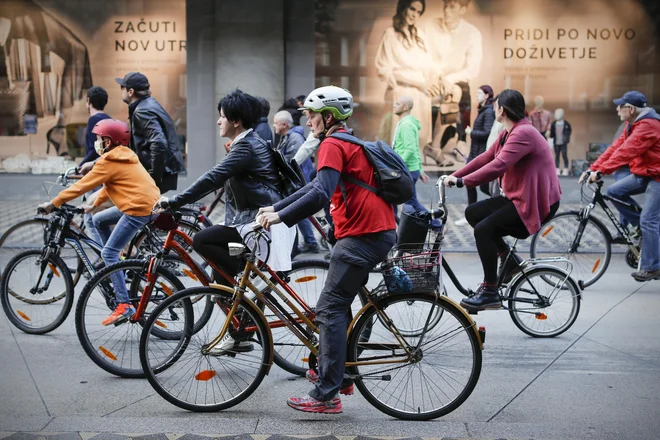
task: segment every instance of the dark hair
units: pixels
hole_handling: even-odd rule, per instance
[[[295,97],[296,101],[299,101],[304,102],[306,99],[306,95],[299,95]]]
[[[290,98],[284,101],[283,105],[277,110],[279,111],[286,110],[292,115],[294,127],[300,125],[300,120],[302,116],[302,112],[298,110],[299,107],[297,101],[298,97],[296,98]],[[304,96],[303,100],[306,98]]]
[[[508,118],[514,122],[517,122],[521,120],[525,117],[525,106],[526,106],[524,98],[522,94],[516,90],[510,89],[506,89],[499,94],[495,99],[500,107],[502,107],[504,112]]]
[[[260,116],[263,117],[268,117],[268,116],[270,112],[270,104],[265,98],[261,97],[256,97],[256,98],[259,102],[261,108],[260,112]]]
[[[412,43],[403,31],[404,27],[406,26],[405,21],[405,12],[413,2],[420,2],[422,5],[422,9],[420,16],[425,12],[425,0],[398,0],[396,13],[393,17],[393,27],[395,31],[403,40],[404,47],[408,48],[412,46]],[[417,34],[417,28],[414,26],[410,26],[410,32],[411,38],[421,49],[426,50],[424,42]]]
[[[479,87],[488,97],[486,101],[483,105],[487,105],[492,103],[494,99],[494,92],[491,86],[487,85],[482,85],[484,86]],[[482,104],[479,104],[479,108],[481,108]]]
[[[103,88],[98,86],[94,86],[87,90],[87,97],[92,107],[98,110],[103,111],[108,101],[108,96],[107,91]]]
[[[243,127],[247,129],[252,128],[256,125],[260,117],[261,107],[259,100],[251,95],[244,93],[240,90],[236,89],[221,99],[218,105],[218,112],[222,111],[228,120],[234,122],[240,122]]]

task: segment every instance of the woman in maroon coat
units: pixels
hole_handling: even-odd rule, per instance
[[[474,296],[463,300],[460,305],[471,311],[501,308],[501,302],[497,289],[497,274],[498,256],[503,259],[510,249],[503,239],[504,235],[523,239],[537,232],[557,211],[561,195],[560,184],[554,169],[554,161],[546,140],[524,116],[525,104],[523,96],[517,91],[508,89],[502,92],[495,99],[493,108],[498,122],[506,127],[492,147],[445,180],[445,186],[462,186],[475,187],[496,179],[500,181],[503,194],[468,206],[465,212],[465,217],[474,229],[475,240],[484,271],[484,280]],[[509,282],[518,266],[512,261],[512,265],[505,270],[503,282]],[[521,261],[520,257],[514,255],[515,261]]]

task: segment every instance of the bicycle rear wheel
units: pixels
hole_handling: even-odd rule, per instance
[[[210,342],[218,336],[227,319],[226,312],[234,305],[233,294],[209,287],[198,287],[184,290],[170,297],[156,308],[146,321],[140,341],[140,359],[146,376],[153,388],[170,403],[187,410],[200,412],[219,411],[233,406],[244,400],[257,388],[270,368],[272,352],[272,342],[268,327],[262,313],[252,302],[245,300],[236,306],[235,320],[229,323],[229,334],[213,348],[207,351]],[[200,331],[192,334],[192,312],[184,314],[184,319],[172,324],[180,336],[176,339],[163,339],[153,332],[158,329],[157,322],[166,317],[170,306],[178,302],[191,300],[201,296],[215,304],[211,318]]]
[[[508,304],[510,315],[515,325],[523,332],[534,337],[555,337],[565,332],[573,325],[579,313],[581,296],[579,288],[570,277],[566,278],[566,273],[554,267],[537,267],[531,269],[517,279],[511,287]]]
[[[85,351],[92,361],[107,372],[121,377],[134,378],[145,377],[139,359],[139,339],[145,319],[156,307],[168,297],[184,288],[176,276],[163,267],[158,268],[151,297],[143,318],[138,322],[120,321],[115,325],[103,326],[101,321],[111,313],[115,306],[114,286],[111,280],[112,274],[124,271],[129,298],[136,309],[146,285],[146,267],[148,263],[143,260],[124,260],[103,269],[95,274],[85,286],[78,301],[76,309],[76,329],[79,340]],[[176,339],[180,337],[174,324],[181,320],[186,307],[192,309],[191,304],[182,302],[167,311],[158,322],[158,336],[164,339]]]
[[[357,375],[355,382],[362,394],[374,407],[387,414],[405,420],[430,420],[447,414],[462,404],[469,396],[478,382],[482,361],[481,343],[473,321],[450,300],[433,293],[387,295],[379,300],[360,317],[349,335],[348,362],[373,362],[369,364],[347,367],[349,374]],[[405,328],[422,328],[423,332],[414,336],[395,335],[383,322],[391,322],[392,329]],[[377,309],[381,309],[384,316],[380,317]],[[410,306],[409,301],[414,301],[414,307]]]
[[[611,245],[608,238],[609,234],[600,223],[590,217],[583,223],[581,215],[576,211],[562,213],[557,215],[544,225],[540,231],[532,237],[530,244],[530,254],[531,258],[558,256],[570,260],[573,265],[573,274],[577,280],[582,281],[585,287],[592,285],[604,274],[609,264],[611,256]],[[571,249],[576,238],[581,230],[581,237],[574,250]]]
[[[0,285],[0,296],[4,310],[11,323],[24,332],[31,334],[44,334],[52,331],[59,327],[66,319],[72,307],[74,292],[74,287],[71,274],[63,260],[56,255],[50,255],[46,261],[42,259],[42,250],[28,250],[17,255],[9,261],[2,276],[2,281]],[[35,285],[40,278],[39,285]]]

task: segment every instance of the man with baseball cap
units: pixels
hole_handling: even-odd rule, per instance
[[[116,82],[121,86],[122,99],[129,107],[129,118],[131,125],[131,132],[130,147],[136,152],[142,163],[154,180],[162,193],[177,189],[177,175],[185,170],[178,139],[173,121],[163,107],[151,96],[150,85],[146,76],[138,72],[129,72],[122,78],[115,78]]]
[[[602,174],[610,174],[627,164],[630,168],[630,175],[616,182],[608,188],[607,194],[612,197],[639,207],[636,201],[630,196],[645,193],[645,203],[641,214],[626,208],[625,205],[615,204],[621,213],[633,227],[640,225],[642,236],[642,244],[641,269],[631,274],[639,282],[660,278],[660,115],[653,109],[649,107],[646,97],[638,91],[628,91],[620,98],[613,101],[616,106],[619,117],[626,125],[621,135],[590,167],[590,172],[586,172],[579,178],[580,183],[588,176],[590,182],[595,182]]]

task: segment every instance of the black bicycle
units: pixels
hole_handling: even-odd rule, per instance
[[[601,220],[595,217],[592,212],[596,206],[600,206],[603,210],[620,236],[625,240],[625,244],[628,248],[625,257],[626,262],[631,268],[638,269],[641,253],[641,241],[639,236],[631,232],[620,223],[617,212],[611,209],[607,202],[615,202],[637,213],[641,213],[640,207],[619,200],[602,193],[603,181],[599,180],[594,184],[593,195],[588,204],[580,209],[561,213],[557,215],[543,226],[539,232],[532,237],[530,245],[530,254],[532,258],[542,255],[562,256],[572,262],[579,283],[582,288],[590,286],[602,277],[610,262],[613,239],[608,229]],[[584,199],[586,180],[582,184],[581,190]]]

